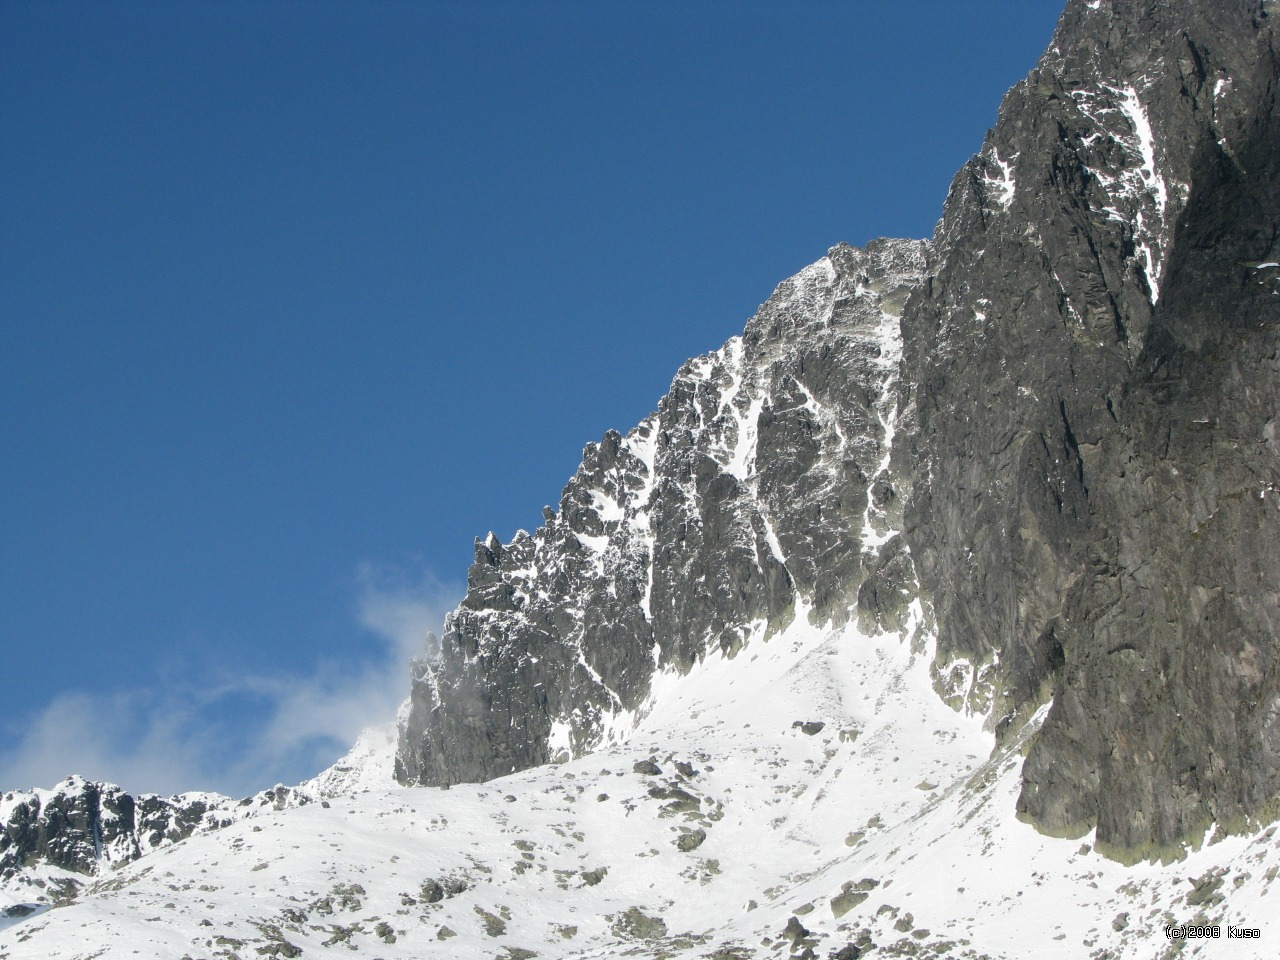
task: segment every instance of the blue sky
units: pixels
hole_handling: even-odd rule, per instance
[[[732,337],[776,283],[842,241],[931,234],[953,173],[979,147],[1004,91],[1035,65],[1061,9],[1058,0],[813,3],[30,3],[7,0],[0,7],[0,508],[0,635],[5,695],[0,702],[0,789],[49,783],[73,771],[144,791],[207,787],[237,794],[310,775],[335,758],[362,724],[391,717],[407,690],[406,656],[462,592],[474,536],[535,528],[590,442],[611,428],[627,429],[653,409],[680,363]]]

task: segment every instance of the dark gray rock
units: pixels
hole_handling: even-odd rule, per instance
[[[871,562],[857,593],[858,625],[867,634],[902,631],[908,623],[910,603],[918,597],[915,569],[903,537],[895,536],[884,544]]]
[[[780,939],[784,940],[794,945],[799,941],[809,935],[810,931],[804,927],[798,918],[794,915],[789,918],[784,929],[780,935]]]
[[[431,878],[421,883],[419,895],[421,900],[427,903],[438,903],[445,899],[453,897],[468,890],[468,886],[465,880],[457,877],[444,877],[439,879]]]
[[[1019,814],[1050,834],[1077,835],[1097,827],[1098,850],[1123,858],[1170,853],[1213,821],[1229,829],[1280,813],[1280,476],[1275,417],[1280,405],[1280,169],[1277,53],[1271,19],[1260,0],[1070,0],[1048,54],[1008,95],[981,151],[957,174],[932,243],[877,241],[861,251],[844,245],[782,285],[729,345],[683,366],[655,414],[625,436],[612,432],[585,450],[581,466],[537,533],[477,541],[467,597],[449,619],[438,656],[414,665],[411,708],[402,727],[395,775],[404,784],[482,780],[596,748],[610,723],[643,711],[655,670],[684,671],[715,650],[731,657],[756,631],[781,628],[802,608],[832,624],[855,618],[863,632],[899,631],[924,620],[937,630],[935,684],[950,704],[983,712],[1001,740],[1044,718],[1024,765]]]
[[[1099,849],[1125,858],[1171,852],[1214,820],[1227,826],[1270,815],[1280,786],[1280,718],[1275,625],[1280,614],[1275,416],[1278,408],[1276,284],[1257,265],[1277,259],[1279,132],[1276,116],[1277,55],[1270,19],[1259,2],[1112,2],[1094,8],[1072,1],[1039,68],[1010,93],[980,155],[957,175],[935,240],[936,274],[903,314],[904,364],[913,387],[918,426],[910,444],[916,479],[906,510],[907,544],[938,624],[940,666],[961,659],[990,668],[966,692],[1002,735],[1016,731],[1041,703],[1054,703],[1024,767],[1020,814],[1052,834],[1080,835],[1097,826]]]
[[[685,828],[682,833],[678,836],[675,842],[676,848],[682,852],[690,852],[698,848],[705,842],[707,834],[702,828],[690,829]]]
[[[611,928],[615,935],[630,940],[655,940],[667,937],[668,928],[664,920],[644,913],[642,909],[633,906],[623,913],[614,917],[606,918],[612,921]]]
[[[132,796],[113,785],[69,778],[52,790],[11,793],[5,797],[9,813],[0,836],[0,877],[13,877],[24,867],[39,861],[77,874],[94,875],[101,864],[118,865],[137,859],[144,851],[181,840],[201,827],[216,823],[205,795],[191,795],[166,799],[152,795]]]
[[[310,802],[310,797],[293,788],[279,786],[238,802],[215,794],[189,793],[166,798],[151,794],[132,795],[111,784],[70,777],[49,790],[11,791],[2,796],[0,831],[0,880],[19,876],[25,868],[41,863],[75,874],[93,876],[135,860],[149,852],[177,843],[196,833],[217,829],[262,810],[298,806]]]
[[[832,897],[830,901],[830,907],[834,919],[839,919],[868,898],[868,893],[851,890],[843,890],[838,894]]]
[[[581,754],[599,744],[605,720],[643,709],[655,670],[686,671],[713,650],[733,656],[754,630],[785,625],[802,599],[822,618],[841,621],[855,614],[862,577],[901,518],[896,481],[889,468],[888,430],[898,419],[896,314],[925,267],[926,244],[914,241],[876,241],[863,251],[844,246],[781,285],[738,337],[720,350],[684,364],[656,413],[624,437],[614,431],[585,449],[581,466],[543,527],[504,544],[494,534],[476,542],[466,598],[448,619],[438,657],[414,665],[411,710],[402,726],[396,776],[404,783],[436,784],[489,779],[521,768]]]

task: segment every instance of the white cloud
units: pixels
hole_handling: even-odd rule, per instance
[[[200,734],[183,728],[200,705],[178,701],[165,704],[140,689],[101,694],[69,693],[57,696],[35,719],[13,747],[0,755],[0,782],[4,789],[51,785],[72,773],[123,783],[146,783],[152,789],[170,792],[181,783],[189,790],[211,786],[204,772],[191,758],[198,749]]]
[[[131,791],[167,793],[204,789],[242,796],[281,782],[295,782],[315,774],[347,750],[364,726],[390,721],[409,690],[408,658],[423,654],[461,592],[424,573],[410,579],[395,571],[365,567],[359,571],[358,623],[376,642],[362,641],[349,661],[319,661],[298,675],[193,677],[129,690],[58,695],[0,754],[0,790],[52,785],[71,773],[116,783]]]

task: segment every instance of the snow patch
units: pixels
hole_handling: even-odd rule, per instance
[[[1164,231],[1168,194],[1167,185],[1158,170],[1152,129],[1146,111],[1133,86],[1125,86],[1121,92],[1120,108],[1129,120],[1137,137],[1141,160],[1140,174],[1143,184],[1155,200],[1157,222],[1154,226],[1157,235]],[[1137,233],[1149,235],[1139,242],[1139,250],[1145,265],[1152,303],[1159,302],[1159,278],[1161,266],[1159,258],[1163,251],[1164,244],[1150,235],[1152,231],[1143,222],[1143,211],[1139,210]]]
[[[1109,218],[1132,227],[1136,258],[1146,280],[1152,305],[1158,302],[1163,261],[1168,245],[1170,183],[1160,171],[1158,149],[1150,119],[1136,86],[1129,84],[1118,86],[1100,84],[1096,88],[1072,91],[1071,95],[1083,114],[1097,125],[1097,131],[1082,138],[1086,147],[1110,136],[1122,146],[1132,164],[1115,175],[1086,165],[1085,170],[1101,187],[1109,201],[1100,208]],[[1173,183],[1179,194],[1186,196],[1185,184]]]
[[[571,759],[573,754],[572,739],[572,727],[566,720],[557,720],[552,723],[547,740],[547,756],[554,762]]]
[[[991,160],[996,166],[999,172],[997,176],[984,176],[984,181],[990,189],[991,195],[999,207],[1003,210],[1007,210],[1015,197],[1016,183],[1013,172],[1013,165],[1017,159],[1017,154],[1008,162],[1001,159],[998,152],[993,148],[991,152]]]

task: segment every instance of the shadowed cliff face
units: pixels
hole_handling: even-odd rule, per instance
[[[994,664],[991,720],[998,735],[1014,730],[1049,696],[1054,704],[1026,762],[1019,813],[1050,832],[1077,836],[1097,826],[1099,846],[1123,857],[1159,854],[1215,821],[1226,826],[1264,814],[1280,788],[1280,700],[1276,673],[1280,528],[1274,419],[1280,402],[1277,356],[1277,270],[1259,265],[1278,259],[1276,56],[1270,19],[1261,3],[1127,2],[1071,3],[1050,51],[1026,81],[1011,92],[981,154],[957,176],[939,232],[937,275],[904,316],[905,363],[919,409],[915,495],[907,509],[908,540],[939,623],[939,659]]]
[[[1124,849],[1162,848],[1213,823],[1238,828],[1247,817],[1276,815],[1268,806],[1280,791],[1280,680],[1277,676],[1277,627],[1280,623],[1280,468],[1275,431],[1280,402],[1278,273],[1270,264],[1280,259],[1280,134],[1275,105],[1277,62],[1271,32],[1262,29],[1238,62],[1205,51],[1205,72],[1229,77],[1245,102],[1222,131],[1188,130],[1184,135],[1193,148],[1190,197],[1174,228],[1172,251],[1145,347],[1125,385],[1116,429],[1099,451],[1095,532],[1087,547],[1088,569],[1106,573],[1087,577],[1070,600],[1069,659],[1060,702],[1027,766],[1024,808],[1051,828],[1079,830],[1096,821],[1100,839]],[[1095,791],[1057,782],[1076,776]],[[1211,87],[1200,87],[1202,112]]]
[[[409,784],[478,780],[585,752],[630,730],[659,672],[683,673],[713,650],[733,654],[759,623],[779,628],[803,608],[819,621],[858,618],[868,632],[897,629],[917,593],[937,627],[936,688],[954,707],[983,713],[1002,742],[1052,701],[1025,763],[1019,814],[1049,833],[1079,835],[1096,826],[1100,848],[1120,857],[1159,855],[1214,821],[1229,827],[1271,811],[1280,789],[1280,698],[1276,627],[1280,620],[1280,499],[1275,416],[1280,404],[1277,333],[1280,280],[1276,47],[1265,2],[1072,0],[1040,65],[1009,94],[980,152],[957,174],[933,243],[880,240],[863,251],[843,246],[779,287],[738,339],[684,366],[655,414],[628,434],[590,445],[559,506],[537,533],[478,542],[467,597],[450,619],[438,658],[415,665],[411,702],[401,727],[396,777]]]

